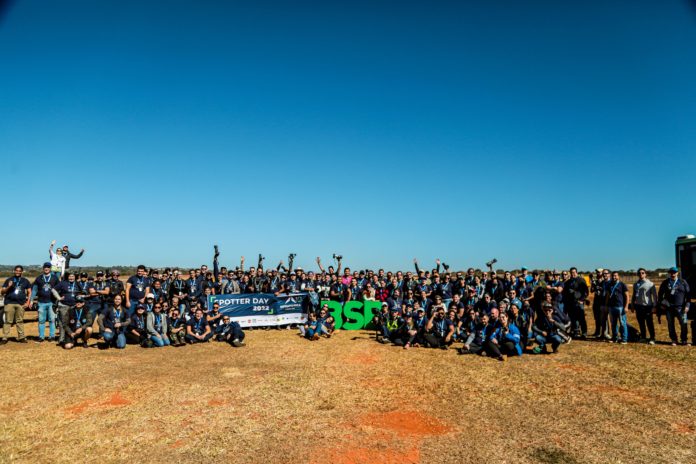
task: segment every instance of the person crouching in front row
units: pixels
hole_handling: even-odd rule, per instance
[[[187,326],[186,340],[190,343],[198,343],[207,342],[212,338],[213,334],[207,321],[203,314],[203,310],[199,307],[198,307],[193,318],[188,321]]]
[[[102,334],[106,348],[114,345],[119,349],[124,349],[126,345],[126,337],[125,333],[130,323],[130,319],[128,315],[128,310],[123,306],[121,295],[115,295],[113,299],[113,306],[106,309],[103,320],[104,330]]]
[[[186,342],[186,321],[184,317],[180,316],[177,306],[173,306],[168,321],[168,336],[172,346],[183,346]]]
[[[63,347],[66,349],[71,349],[77,344],[78,340],[82,340],[82,346],[86,348],[87,344],[92,332],[91,325],[91,321],[89,321],[89,313],[85,308],[85,304],[84,300],[81,296],[77,296],[75,305],[65,313],[62,325],[65,331],[65,335]]]
[[[239,324],[235,321],[231,321],[229,316],[225,315],[222,319],[222,321],[216,328],[216,335],[215,339],[218,341],[230,343],[233,347],[241,347],[245,346],[244,339],[245,335]]]

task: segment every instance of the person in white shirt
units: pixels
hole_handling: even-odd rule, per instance
[[[50,245],[49,249],[49,253],[51,265],[51,271],[52,275],[56,276],[60,281],[65,273],[66,263],[66,258],[63,254],[63,250],[59,247],[54,251],[54,247],[56,242],[57,241],[53,240]]]
[[[641,339],[646,341],[653,346],[655,342],[655,332],[653,318],[653,313],[657,305],[657,291],[655,286],[647,277],[647,273],[644,268],[640,268],[637,273],[639,280],[634,284],[632,302],[632,310],[636,315],[640,327]],[[646,326],[649,333],[649,339],[646,335]]]

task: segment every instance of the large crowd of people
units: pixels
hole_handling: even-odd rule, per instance
[[[341,256],[334,255],[338,266],[325,268],[317,257],[318,272],[293,267],[294,255],[290,255],[287,268],[282,261],[274,268],[266,268],[260,255],[257,267],[245,268],[244,256],[236,268],[219,267],[219,252],[216,246],[212,271],[205,265],[195,269],[149,269],[142,265],[124,283],[117,269],[92,275],[69,271],[70,259],[80,259],[84,250],[73,256],[67,246],[55,249],[52,241],[42,273],[31,282],[23,276],[24,270],[20,264],[2,286],[4,313],[1,345],[8,342],[12,324],[16,326],[18,343],[26,343],[23,312],[35,303],[38,310],[38,342],[53,341],[66,349],[89,346],[90,339],[98,338],[100,347],[124,349],[128,344],[149,347],[179,346],[216,340],[237,347],[244,346],[245,334],[239,324],[223,313],[209,295],[251,293],[272,293],[278,295],[300,292],[307,293],[303,306],[308,320],[298,326],[300,335],[314,341],[335,334],[336,318],[325,301],[381,301],[381,308],[372,319],[377,341],[404,347],[456,348],[460,354],[476,354],[501,360],[528,352],[539,354],[557,350],[574,339],[588,339],[586,308],[591,302],[595,339],[622,344],[635,340],[655,344],[654,317],[666,316],[671,344],[688,344],[688,326],[691,322],[692,342],[696,343],[696,321],[690,307],[690,287],[675,267],[658,287],[648,279],[645,269],[640,269],[631,293],[618,272],[598,268],[588,280],[578,274],[576,267],[563,272],[522,270],[498,274],[494,269],[450,272],[449,266],[437,260],[434,269],[424,271],[414,259],[414,271],[354,270],[343,266]],[[634,329],[627,323],[626,314],[634,310],[640,328]]]

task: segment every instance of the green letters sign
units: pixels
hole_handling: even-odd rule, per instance
[[[329,310],[335,320],[335,324],[336,329],[353,330],[368,329],[373,328],[372,319],[380,311],[382,302],[378,301],[349,301],[342,305],[338,302],[334,301],[322,301],[320,305],[328,304]]]

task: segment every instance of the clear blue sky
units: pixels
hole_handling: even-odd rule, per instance
[[[262,251],[272,263],[296,251],[298,264],[308,268],[318,254],[328,263],[332,252],[341,252],[351,267],[411,268],[413,256],[428,265],[438,256],[458,269],[497,257],[502,267],[651,267],[672,265],[675,236],[696,231],[696,9],[690,1],[360,1],[64,1],[16,0],[0,19],[0,154],[4,194],[1,263],[42,263],[51,238],[87,250],[82,264],[194,265],[209,261],[213,242],[221,245],[223,264],[234,264],[243,253],[253,263]]]

